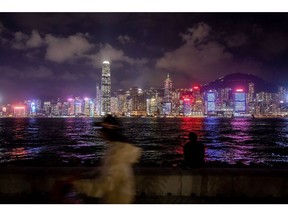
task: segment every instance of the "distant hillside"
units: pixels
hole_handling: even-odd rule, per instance
[[[234,74],[225,75],[227,76],[218,79],[207,84],[202,86],[202,91],[206,91],[211,89],[228,88],[236,89],[237,88],[242,88],[248,91],[248,85],[250,82],[254,83],[256,93],[263,91],[267,92],[276,93],[278,89],[276,85],[266,81],[254,75],[241,73],[232,73]]]

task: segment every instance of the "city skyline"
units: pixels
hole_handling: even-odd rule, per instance
[[[173,79],[173,88],[190,88],[196,84],[204,84],[225,75],[238,72],[252,74],[279,85],[287,86],[288,75],[287,70],[288,33],[286,29],[288,14],[284,13],[119,13],[0,13],[0,43],[2,51],[0,55],[0,102],[9,101],[10,97],[20,100],[31,98],[59,97],[78,96],[79,92],[84,95],[95,96],[96,85],[101,83],[102,62],[106,60],[111,62],[111,83],[112,91],[122,88],[129,88],[135,86],[141,88],[162,87],[168,72]]]

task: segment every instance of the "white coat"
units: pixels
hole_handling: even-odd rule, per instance
[[[141,148],[140,148],[128,143],[116,141],[111,141],[107,144],[109,145],[103,163],[101,170],[100,177],[92,180],[77,180],[73,182],[73,184],[78,192],[86,194],[88,196],[101,198],[104,203],[111,204],[126,204],[133,203],[134,198],[135,194],[135,183],[132,165],[137,162],[141,155]]]

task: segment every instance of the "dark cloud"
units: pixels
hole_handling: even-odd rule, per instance
[[[229,36],[225,39],[228,47],[237,47],[241,46],[246,45],[246,44],[248,40],[248,36],[243,33],[240,33],[236,34]]]
[[[14,49],[25,49],[25,42],[28,40],[29,36],[24,33],[20,32],[16,32],[15,34],[14,32],[14,39],[12,40],[11,47]]]
[[[0,35],[4,29],[4,24],[3,26],[2,22],[0,22]]]
[[[93,48],[93,44],[90,44],[89,42],[83,34],[79,33],[75,34],[77,35],[73,35],[66,38],[60,37],[56,37],[52,35],[47,35],[45,38],[45,43],[47,44],[47,48],[45,56],[46,59],[52,61],[59,63],[70,60],[71,59],[76,58],[87,52]]]
[[[37,30],[33,30],[31,33],[31,35],[28,35],[22,32],[15,32],[14,34],[14,38],[11,42],[11,47],[14,49],[22,49],[37,48],[42,46],[44,42],[42,38]]]
[[[191,79],[202,81],[207,81],[212,78],[216,78],[230,72],[233,67],[233,54],[229,53],[223,45],[213,40],[209,40],[210,33],[211,27],[205,23],[198,23],[192,28],[188,28],[187,33],[182,33],[181,36],[185,43],[175,50],[165,53],[165,55],[156,62],[156,67],[159,68],[171,71],[173,71],[190,75]]]
[[[288,42],[287,37],[288,39],[288,34],[284,33],[272,32],[264,36],[262,40],[261,41],[261,45],[259,46],[263,47],[264,55],[266,54],[268,58],[271,57],[276,57],[279,55],[283,54],[283,52],[287,51],[288,46]]]
[[[127,63],[131,65],[139,65],[146,64],[148,60],[144,58],[140,59],[136,58],[132,58],[126,55],[123,50],[117,49],[113,47],[109,44],[103,44],[105,45],[100,44],[100,48],[96,54],[85,55],[87,56],[86,57],[90,59],[94,67],[98,68],[102,67],[102,62],[106,60],[111,62],[123,62]]]
[[[120,35],[116,38],[121,42],[119,43],[125,44],[130,43],[134,43],[134,40],[130,37],[127,35]]]
[[[95,94],[95,85],[101,81],[101,67],[104,60],[111,61],[112,89],[129,88],[136,85],[142,88],[155,87],[163,87],[165,78],[169,72],[174,86],[181,87],[189,87],[194,83],[208,82],[227,74],[236,72],[251,73],[267,80],[272,80],[276,83],[284,83],[287,78],[288,63],[288,45],[287,14],[265,13],[2,13],[0,17],[0,42],[1,46],[0,59],[0,69],[1,77],[0,94],[6,94],[6,98],[23,97],[36,92],[40,95],[48,95],[56,97],[67,94]],[[22,94],[17,91],[27,91]]]
[[[26,41],[26,45],[30,48],[35,48],[40,47],[43,43],[44,42],[38,31],[34,30],[33,30],[31,34],[31,36],[27,42]]]

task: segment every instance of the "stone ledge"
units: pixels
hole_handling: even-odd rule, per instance
[[[174,168],[135,168],[136,186],[138,196],[170,196],[217,197],[236,197],[259,198],[267,197],[274,198],[283,198],[287,199],[288,195],[288,169],[246,168],[206,168],[193,170]],[[41,193],[45,193],[49,194],[54,188],[56,182],[63,181],[75,178],[83,178],[88,180],[88,184],[93,184],[93,178],[97,178],[99,172],[98,168],[84,167],[0,167],[0,194],[5,195],[9,195]]]

